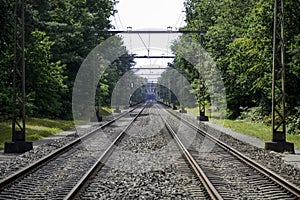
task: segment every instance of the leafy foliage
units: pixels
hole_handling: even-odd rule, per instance
[[[198,30],[204,26],[208,32],[205,36],[205,49],[212,55],[221,71],[225,85],[227,98],[227,118],[235,118],[245,114],[244,108],[248,108],[251,115],[258,113],[264,120],[264,116],[270,116],[271,108],[271,84],[273,25],[273,0],[266,1],[262,0],[254,1],[227,0],[223,1],[209,0],[200,1],[196,0],[189,0],[185,3],[187,18],[187,24],[186,29],[191,29]],[[300,2],[295,0],[287,0],[285,3],[285,13],[286,71],[287,113],[292,118],[296,118],[297,112],[295,108],[299,106],[299,89],[300,84],[299,63],[299,40],[300,26],[299,22],[300,14],[296,9],[300,7]],[[191,74],[191,79],[196,80],[197,76]],[[187,64],[186,69],[190,68]]]
[[[13,54],[13,26],[14,22],[13,17],[13,1],[9,0],[1,0],[0,3],[1,4],[0,9],[1,16],[0,17],[0,30],[1,28],[0,35],[0,69],[1,73],[0,78],[0,121],[4,120],[10,117],[11,109],[11,98],[12,78]]]
[[[113,0],[70,0],[61,1],[43,0],[38,1],[32,0],[28,0],[25,5],[26,53],[26,79],[27,115],[38,117],[59,118],[72,119],[71,106],[72,88],[78,69],[85,58],[94,47],[111,35],[100,35],[99,31],[111,27],[109,17],[115,13],[114,6],[116,2]],[[8,0],[1,0],[0,35],[0,68],[1,72],[0,81],[0,101],[1,105],[0,112],[0,120],[5,120],[10,118],[11,108],[12,84],[13,47],[14,19],[14,1]],[[134,63],[132,58],[120,58],[111,65],[99,82],[97,101],[104,106],[109,106],[110,102],[109,98],[116,83],[121,76],[130,69]],[[123,46],[118,40],[120,48]]]
[[[28,57],[26,61],[27,66],[26,70],[27,78],[26,92],[27,94],[28,104],[33,106],[27,110],[31,111],[27,114],[32,114],[36,116],[43,117],[58,117],[60,113],[56,112],[61,108],[61,94],[66,92],[67,87],[64,83],[66,77],[63,76],[63,72],[65,68],[65,65],[62,65],[60,61],[54,63],[50,62],[51,56],[51,47],[55,43],[50,41],[48,35],[47,37],[45,32],[37,31],[32,32],[32,36],[35,41],[29,45],[25,52]]]

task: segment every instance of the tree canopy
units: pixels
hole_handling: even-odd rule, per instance
[[[187,25],[182,29],[195,30],[199,30],[204,27],[207,32],[204,36],[204,48],[216,62],[217,66],[220,71],[225,85],[227,102],[227,117],[234,119],[240,117],[243,112],[247,112],[256,111],[251,115],[261,116],[261,119],[267,119],[266,122],[269,122],[271,113],[272,51],[273,29],[273,12],[274,0],[252,0],[248,1],[234,0],[226,0],[222,1],[214,0],[187,0],[185,3]],[[300,94],[299,89],[300,85],[299,66],[300,66],[299,57],[300,11],[299,13],[300,2],[296,0],[284,0],[285,18],[284,32],[285,38],[286,88],[286,93],[287,113],[291,124],[296,123],[295,119],[299,117]],[[178,55],[173,64],[176,69],[186,71],[190,82],[194,85],[199,85],[199,76],[190,64],[183,61]],[[200,35],[193,35],[192,37],[200,42]],[[194,86],[194,92],[199,94],[199,89]],[[196,95],[200,102],[199,95]]]
[[[102,30],[111,28],[109,17],[115,13],[114,5],[118,3],[113,0],[69,0],[61,1],[43,0],[39,1],[31,0],[27,0],[25,4],[25,35],[26,71],[26,111],[27,116],[58,118],[72,118],[71,108],[72,96],[72,89],[76,75],[82,63],[91,50],[111,35],[101,35],[98,33]],[[10,0],[1,0],[0,35],[0,67],[1,71],[0,82],[0,120],[10,119],[11,115],[12,83],[14,18],[14,1]],[[134,65],[133,59],[130,57],[126,59],[120,59],[114,61],[99,82],[98,96],[96,97],[103,106],[110,106],[110,101],[109,95],[111,95],[114,85],[122,75]]]

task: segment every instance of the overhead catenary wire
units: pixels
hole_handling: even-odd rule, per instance
[[[120,30],[118,26],[118,24],[115,16],[114,14],[115,27],[117,30]]]
[[[182,15],[181,21],[179,25],[179,27],[182,27],[182,25],[185,19],[185,17],[186,16]]]
[[[133,54],[133,49],[132,42],[132,38],[130,34],[129,38],[130,42],[130,54]]]
[[[139,33],[138,35],[139,37],[144,46],[148,53],[148,57],[149,55],[150,50],[149,47],[147,47],[147,46],[143,39],[140,35]]]
[[[182,9],[181,10],[178,18],[174,26],[174,28],[178,29],[177,26],[177,24],[178,26],[180,19],[182,24],[182,18],[184,17],[183,14],[185,6],[183,5]],[[181,23],[179,26],[180,28]]]
[[[126,28],[124,27],[121,19],[119,13],[117,13],[117,16],[121,26],[123,30]]]
[[[168,34],[167,42],[166,45],[167,55],[168,57],[169,51],[168,53],[169,47],[170,34]]]
[[[146,37],[142,36],[139,33],[138,35],[144,47],[147,51],[147,58],[149,59],[149,63],[150,65],[154,65],[156,63],[157,59],[153,61],[151,57],[150,58],[151,42],[151,35],[149,31],[148,38],[148,44],[146,41]],[[118,5],[115,4],[116,12],[114,16],[114,20],[116,24],[116,27],[119,31],[121,27],[124,30],[126,30],[126,28],[123,23],[122,21],[122,17],[118,11]],[[177,28],[179,23],[182,24],[182,21],[184,17],[183,11],[184,9],[184,4],[183,6],[180,13],[174,26],[176,31]],[[167,38],[166,49],[166,55],[167,57],[170,53],[169,45],[171,38],[171,34],[168,34]],[[133,53],[132,44],[132,38],[130,34],[129,42],[131,53]],[[128,27],[127,30],[128,32]],[[130,31],[131,33],[131,30]]]
[[[124,31],[124,27],[122,21],[120,17],[118,8],[117,7],[117,3],[119,3],[118,1],[114,4],[115,8],[115,14],[113,15],[117,30],[121,30],[122,28]],[[121,27],[119,29],[118,23]]]
[[[150,35],[151,35],[149,32],[148,39],[148,56],[150,56]],[[151,57],[149,60],[149,64],[151,67]]]

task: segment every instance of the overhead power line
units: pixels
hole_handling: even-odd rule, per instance
[[[123,30],[124,29],[126,28],[124,27],[121,19],[119,13],[117,13],[117,16],[119,20],[120,24]]]
[[[183,11],[184,7],[183,5],[183,8],[182,8],[176,23],[175,23],[174,27],[177,28],[177,26],[179,23],[179,22],[181,18],[181,22],[179,26],[179,28],[182,22],[183,15],[184,9]]]

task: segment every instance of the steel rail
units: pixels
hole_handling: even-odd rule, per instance
[[[80,137],[57,149],[51,153],[46,156],[27,166],[26,167],[19,170],[7,177],[0,180],[0,188],[2,188],[7,185],[11,183],[17,179],[25,175],[31,171],[38,169],[40,167],[46,163],[67,151],[77,144],[79,144],[82,140],[87,138],[94,134],[96,132],[108,126],[113,123],[119,119],[132,112],[139,107],[137,106],[127,112],[124,113],[110,121],[91,131]]]
[[[160,116],[164,123],[164,124],[168,130],[171,134],[175,141],[178,146],[183,153],[186,159],[193,169],[197,176],[200,180],[206,190],[211,198],[211,199],[216,200],[221,200],[223,199],[216,189],[205,174],[204,172],[192,156],[184,145],[180,140],[175,132],[170,125],[163,117],[159,112],[159,114]]]
[[[186,120],[182,118],[168,110],[167,112],[179,119],[192,128],[218,145],[222,148],[226,150],[240,160],[246,164],[259,172],[265,176],[269,178],[277,184],[285,189],[294,195],[300,198],[300,188],[295,185],[284,178],[278,175],[274,172],[253,160],[232,147],[228,145],[211,135],[206,132],[205,131]]]
[[[70,199],[72,199],[76,197],[90,178],[91,177],[103,166],[103,164],[109,157],[112,153],[114,149],[114,148],[120,141],[124,136],[126,131],[130,128],[133,123],[140,115],[143,111],[145,107],[145,105],[138,113],[122,131],[118,136],[98,159],[94,164],[85,174],[77,183],[72,189],[64,198],[65,200]]]

